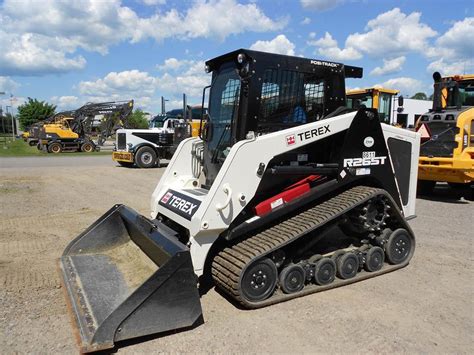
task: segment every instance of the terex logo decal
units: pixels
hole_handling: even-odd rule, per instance
[[[322,127],[312,129],[298,134],[298,136],[301,142],[308,139],[326,134],[331,132],[330,129],[329,125],[324,125],[326,126],[320,126]]]
[[[159,204],[163,206],[177,214],[189,220],[190,220],[200,205],[201,202],[186,195],[180,193],[173,190],[168,190],[163,196],[160,200]]]
[[[295,144],[296,142],[295,135],[288,135],[290,136],[286,136],[286,141],[288,146],[291,145]]]

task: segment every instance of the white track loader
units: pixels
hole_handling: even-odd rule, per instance
[[[345,77],[362,77],[362,69],[331,62],[264,53],[241,49],[207,61],[206,70],[213,73],[209,96],[209,115],[200,137],[186,139],[180,144],[152,196],[150,219],[123,205],[114,206],[68,246],[60,260],[62,276],[77,327],[82,351],[93,351],[112,347],[121,340],[198,325],[202,320],[199,291],[209,282],[245,308],[257,308],[380,275],[407,266],[415,250],[415,237],[406,219],[414,216],[419,145],[419,134],[379,123],[377,112],[371,109],[355,111],[345,108]]]

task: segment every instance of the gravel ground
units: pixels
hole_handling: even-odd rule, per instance
[[[123,343],[115,350],[121,353],[179,353],[183,352],[240,353],[364,352],[377,353],[472,353],[474,328],[473,300],[474,288],[472,223],[474,215],[474,203],[449,199],[449,190],[438,189],[434,198],[417,200],[417,218],[410,222],[417,236],[417,249],[410,265],[402,270],[341,288],[308,296],[258,310],[248,311],[236,308],[213,289],[201,297],[205,323],[195,329]],[[0,353],[76,353],[77,349],[56,268],[56,262],[68,242],[88,226],[115,203],[123,203],[148,216],[150,196],[164,169],[143,170],[123,168],[115,165],[109,157],[72,157],[0,159]]]

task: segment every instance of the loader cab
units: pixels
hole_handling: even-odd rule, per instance
[[[349,108],[358,109],[363,107],[377,109],[380,122],[390,124],[393,109],[392,105],[393,105],[394,98],[400,91],[378,87],[348,90],[347,93],[347,105]]]
[[[346,105],[345,77],[362,78],[362,68],[352,67],[337,63],[304,58],[293,57],[240,49],[206,62],[206,72],[212,72],[212,80],[209,93],[209,110],[208,119],[202,133],[204,145],[203,167],[206,178],[205,188],[211,186],[233,144],[244,139],[251,131],[255,135],[260,135],[323,119],[328,115]]]

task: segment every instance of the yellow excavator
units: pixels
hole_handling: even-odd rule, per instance
[[[349,108],[358,109],[362,107],[376,109],[378,112],[380,121],[383,123],[390,124],[393,120],[391,119],[393,110],[392,105],[393,97],[397,95],[400,91],[379,87],[369,87],[371,88],[355,89],[346,91],[347,105]],[[399,107],[403,105],[399,103]]]
[[[418,179],[418,190],[420,194],[430,194],[435,186],[436,182],[446,182],[466,198],[472,200],[474,193],[473,183],[474,179],[474,75],[457,75],[446,77],[441,77],[440,73],[436,72],[433,75],[434,82],[433,109],[421,116],[416,125],[416,130],[422,134],[420,153]]]
[[[127,119],[133,108],[133,100],[128,101],[95,103],[88,103],[57,121],[51,123],[43,124],[39,129],[39,143],[38,148],[51,153],[59,153],[63,151],[74,151],[91,152],[98,149],[112,133],[114,133],[119,126],[123,126]],[[99,135],[95,143],[91,137],[93,123],[95,115],[104,115],[105,119],[101,127]]]

